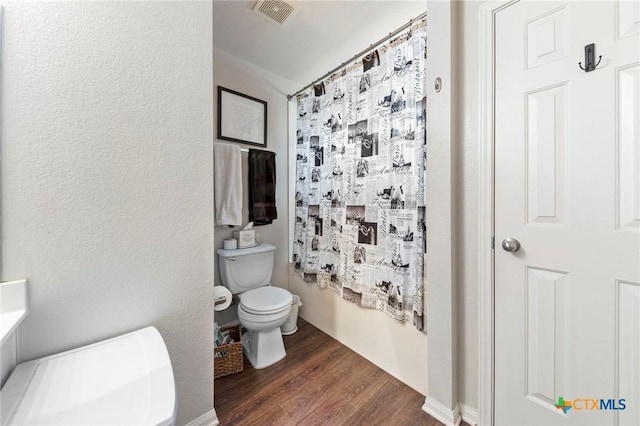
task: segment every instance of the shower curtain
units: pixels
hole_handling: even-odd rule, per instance
[[[412,321],[418,330],[423,330],[423,278],[425,245],[426,103],[424,88],[425,80],[425,20],[415,23],[407,30],[355,63],[297,96],[296,184],[293,265],[306,281],[334,291],[341,297],[364,307],[382,310],[398,321]]]

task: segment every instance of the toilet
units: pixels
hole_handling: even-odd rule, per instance
[[[176,414],[176,396],[173,372],[166,346],[159,332],[152,326],[115,338],[17,365],[0,392],[2,410],[0,424],[4,426],[17,425],[122,425],[170,426],[175,424]]]
[[[292,296],[289,291],[271,285],[271,280],[276,247],[266,243],[262,243],[254,247],[228,250],[220,249],[218,251],[220,273],[223,285],[228,288],[231,293],[238,296],[239,302],[237,310],[240,323],[248,330],[242,337],[243,350],[247,358],[255,369],[265,368],[284,358],[286,354],[280,328],[286,321],[291,310]]]

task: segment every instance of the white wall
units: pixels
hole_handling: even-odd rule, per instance
[[[30,314],[19,330],[19,359],[28,360],[106,338],[154,324],[166,341],[173,364],[178,394],[178,424],[183,424],[213,409],[213,316],[212,81],[212,3],[202,2],[4,2],[2,114],[3,280],[28,278]]]
[[[288,102],[286,96],[299,88],[299,84],[284,79],[219,49],[214,49],[213,68],[215,133],[217,136],[217,87],[221,86],[267,101],[267,145],[266,149],[276,153],[276,201],[278,217],[272,224],[256,227],[256,235],[263,241],[273,244],[277,247],[275,257],[272,284],[279,287],[288,288],[288,241],[289,219],[288,184]],[[248,154],[243,152],[243,224],[248,222]],[[215,249],[222,248],[224,239],[233,237],[233,229],[226,227],[215,227]],[[216,313],[216,320],[221,324],[237,320],[236,306],[232,305],[229,309]],[[218,269],[218,263],[216,258],[215,277],[215,285],[222,285]],[[255,146],[238,144],[242,148],[256,148]],[[235,143],[217,140],[213,143]]]
[[[427,118],[427,192],[426,215],[427,241],[426,274],[428,279],[425,286],[427,295],[426,326],[429,342],[427,360],[429,393],[423,409],[446,424],[455,423],[454,411],[458,403],[457,382],[457,334],[456,283],[457,271],[454,264],[457,255],[455,242],[456,226],[454,163],[456,152],[453,146],[455,107],[452,97],[457,87],[453,79],[454,71],[451,28],[452,24],[452,5],[449,1],[430,0],[427,5],[428,14],[426,74]],[[438,77],[442,82],[440,91],[436,92],[434,83]],[[446,416],[441,413],[440,407],[447,407]]]
[[[480,141],[479,66],[479,7],[484,3],[480,1],[463,1],[456,9],[453,32],[455,41],[455,65],[457,69],[455,99],[457,118],[455,122],[456,135],[454,139],[455,161],[456,203],[454,208],[457,212],[456,224],[457,232],[454,266],[457,273],[457,298],[458,370],[458,398],[461,403],[477,409],[478,395],[478,268],[477,248],[478,244],[479,189],[478,149]]]
[[[449,371],[430,371],[429,383],[430,389],[439,389],[452,386],[454,401],[459,401],[463,416],[472,414],[478,408],[478,260],[477,256],[479,203],[478,196],[478,154],[480,117],[479,92],[479,11],[482,1],[467,0],[451,3],[451,81],[447,83],[451,88],[451,137],[450,141],[451,169],[451,246],[453,250],[450,263],[431,263],[428,272],[427,292],[431,295],[441,282],[435,275],[450,274],[453,296],[450,300],[451,305],[444,310],[445,314],[454,313],[451,317],[453,342],[443,347],[454,347],[454,375]],[[441,42],[449,37],[447,26],[442,26],[439,33],[431,33],[432,47],[427,52],[442,48]],[[427,247],[437,250],[449,245],[446,236],[434,235],[433,230]],[[444,189],[446,175],[434,175],[437,171],[431,168],[432,177],[428,180],[436,192]],[[450,7],[447,3],[440,0],[433,0],[428,3],[429,16],[432,21],[439,9]],[[443,355],[430,334],[430,355],[439,356]],[[431,92],[435,75],[428,73],[427,87]],[[428,146],[433,150],[433,144],[437,142],[428,136]],[[426,116],[433,118],[440,111],[433,111]],[[448,61],[447,57],[437,57],[435,61]],[[430,161],[440,161],[431,152]],[[449,321],[449,317],[437,318],[441,321]],[[442,288],[438,292],[444,294]]]

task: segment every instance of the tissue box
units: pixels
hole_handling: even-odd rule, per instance
[[[240,231],[234,231],[234,236],[238,242],[238,248],[252,247],[256,245],[255,234],[255,230],[242,230]]]

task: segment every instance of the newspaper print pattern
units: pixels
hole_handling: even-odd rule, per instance
[[[423,282],[425,243],[426,114],[425,83],[425,21],[421,21],[356,63],[335,74],[297,97],[296,215],[293,265],[306,281],[332,290],[341,297],[364,307],[378,309],[400,321],[412,321],[418,330],[423,330]]]

